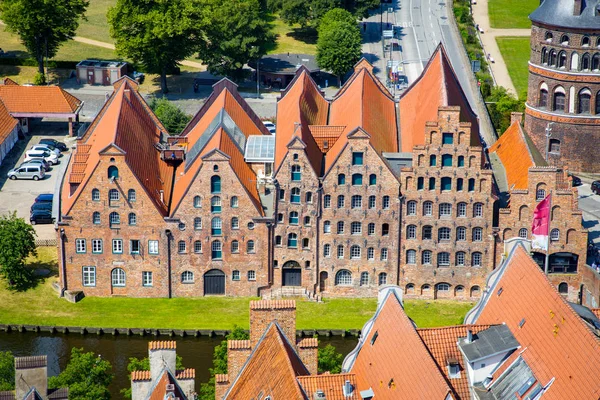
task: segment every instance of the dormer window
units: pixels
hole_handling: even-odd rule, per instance
[[[457,358],[453,357],[449,357],[447,361],[447,365],[449,378],[453,379],[460,378],[460,366]]]

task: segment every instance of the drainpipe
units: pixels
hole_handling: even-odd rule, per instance
[[[172,275],[171,254],[171,246],[172,234],[170,229],[166,229],[165,232],[167,239],[167,258],[168,280],[168,298],[172,298]]]
[[[321,205],[322,193],[323,193],[322,178],[319,178],[318,181],[319,186],[316,192],[316,219],[315,218],[316,234],[315,247],[316,251],[315,262],[315,271],[316,277],[315,281],[314,290],[315,296],[318,292],[320,296],[320,259],[321,253],[319,245],[320,245],[320,225],[322,217]]]
[[[66,265],[65,244],[65,232],[64,228],[60,228],[61,262],[61,290],[60,297],[64,297],[64,293],[67,289]]]
[[[400,269],[401,271],[400,263],[402,251],[401,248],[402,245],[401,240],[401,234],[402,228],[401,230],[402,220],[402,205],[404,201],[405,197],[401,194],[399,198],[398,215],[398,241],[397,264],[397,280],[396,285],[400,287]]]

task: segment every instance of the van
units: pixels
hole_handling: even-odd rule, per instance
[[[9,179],[13,180],[20,179],[31,179],[36,180],[43,179],[45,175],[45,172],[42,166],[28,165],[30,166],[26,166],[12,169],[7,175]]]

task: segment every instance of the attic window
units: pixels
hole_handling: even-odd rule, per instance
[[[298,161],[299,156],[297,155],[299,154],[295,153],[293,155],[293,159],[294,161]]]
[[[519,323],[518,325],[520,329],[521,327],[522,329],[522,327],[525,323],[526,321],[524,317]]]
[[[371,345],[375,345],[374,344],[378,337],[378,331],[376,331],[373,335],[371,339]]]
[[[213,171],[216,172],[220,171],[219,170],[219,169],[218,165],[214,165],[213,167]]]
[[[111,157],[109,161],[112,163],[116,162],[115,161],[115,158],[113,157]]]

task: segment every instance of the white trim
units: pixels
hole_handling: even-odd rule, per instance
[[[600,114],[576,114],[562,113],[558,113],[540,109],[535,107],[531,107],[527,102],[525,105],[527,109],[534,110],[543,114],[558,117],[564,118],[579,119],[595,119],[600,120]]]
[[[570,71],[562,70],[555,68],[549,68],[541,65],[535,64],[530,61],[529,60],[528,65],[541,69],[545,71],[563,74],[565,75],[593,77],[597,78],[595,82],[589,82],[592,83],[596,83],[600,82],[600,79],[598,73],[591,70],[589,72],[581,71],[574,72]]]

